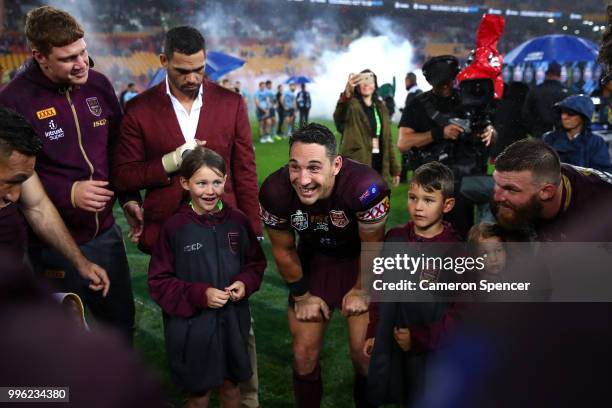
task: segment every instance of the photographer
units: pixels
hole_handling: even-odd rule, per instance
[[[412,170],[429,161],[439,161],[450,167],[455,175],[455,190],[459,192],[463,176],[486,174],[486,149],[492,142],[496,130],[490,125],[481,130],[476,130],[471,135],[463,127],[451,118],[461,117],[461,99],[458,91],[453,88],[453,82],[459,71],[459,61],[453,56],[445,55],[431,58],[423,66],[423,74],[434,89],[419,95],[404,110],[400,122],[399,136],[397,146],[402,153],[410,152]],[[451,222],[459,234],[464,238],[473,223],[473,204],[458,193],[455,208],[448,215],[447,219]]]
[[[344,92],[341,94],[334,113],[334,120],[337,130],[343,135],[340,150],[341,155],[367,165],[374,169],[388,181],[392,180],[396,187],[399,183],[400,167],[392,144],[390,116],[385,103],[380,100],[377,93],[378,88],[376,75],[371,71],[367,69],[358,74],[350,74]]]

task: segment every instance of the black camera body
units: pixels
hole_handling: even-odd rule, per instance
[[[454,150],[457,143],[468,145],[476,152],[476,162],[474,166],[478,168],[482,167],[481,162],[486,160],[486,147],[478,137],[491,122],[494,106],[494,88],[492,79],[472,79],[462,81],[459,86],[459,91],[457,97],[457,107],[453,113],[442,113],[437,110],[430,95],[426,93],[418,95],[429,117],[440,127],[444,127],[451,123],[460,126],[464,131],[457,141],[441,140],[420,148],[411,149],[408,168],[413,170],[426,163],[433,161],[437,161],[447,164],[451,163],[455,154]]]
[[[460,117],[451,119],[450,123],[455,123],[464,129],[464,134],[479,135],[485,128],[491,124],[491,117],[493,113],[494,101],[494,85],[492,79],[471,79],[462,81],[459,86],[461,104],[459,109],[460,113]]]

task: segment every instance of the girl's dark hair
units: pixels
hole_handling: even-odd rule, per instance
[[[224,159],[217,153],[209,148],[202,147],[198,147],[186,155],[179,170],[180,176],[188,179],[192,177],[195,172],[202,167],[207,167],[211,169],[221,176],[226,176],[226,167]]]
[[[364,69],[364,70],[360,72],[360,74],[367,73],[372,73],[374,77],[374,91],[372,97],[375,100],[378,96],[377,92],[378,90],[378,84],[377,77],[375,73],[369,69]],[[361,98],[362,96],[360,90],[359,83],[355,88],[354,93],[355,91],[355,95],[359,96]]]

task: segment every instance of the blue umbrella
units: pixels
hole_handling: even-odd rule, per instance
[[[285,83],[289,83],[304,84],[313,82],[311,79],[305,76],[290,76],[285,82]]]
[[[524,63],[541,62],[550,62],[555,61],[562,64],[567,62],[584,61],[596,61],[598,54],[598,47],[595,43],[579,37],[571,35],[549,35],[534,38],[523,43],[505,55],[504,60],[504,64],[515,65]]]
[[[221,52],[209,51],[207,54],[207,58],[205,70],[206,75],[213,80],[216,80],[220,77],[243,66],[246,62],[241,59]],[[150,88],[161,82],[165,77],[166,73],[165,69],[161,68],[154,74],[147,87]]]

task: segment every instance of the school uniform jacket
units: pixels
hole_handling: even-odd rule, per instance
[[[259,288],[266,264],[265,258],[258,241],[244,214],[227,206],[220,212],[208,215],[198,215],[186,204],[165,223],[153,251],[149,267],[148,282],[151,298],[162,307],[167,354],[173,380],[186,392],[198,393],[221,386],[225,378],[238,383],[249,379],[252,374],[247,346],[248,333],[250,328],[250,316],[247,298]],[[242,281],[246,288],[246,297],[237,302],[230,301],[220,309],[207,308],[206,290],[211,287],[222,290],[236,281]]]

